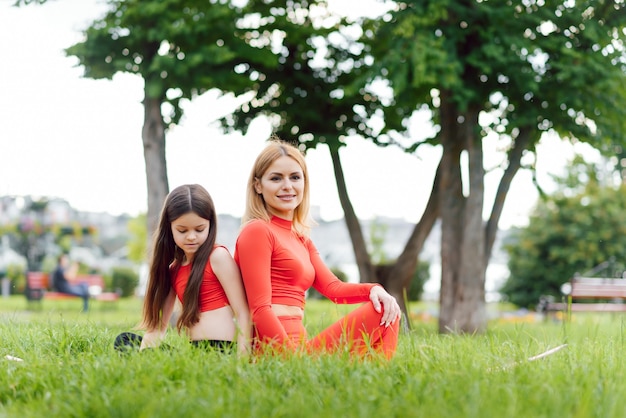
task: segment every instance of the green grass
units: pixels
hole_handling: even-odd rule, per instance
[[[113,338],[121,331],[130,330],[139,320],[141,304],[137,299],[121,300],[116,310],[94,304],[90,313],[80,314],[81,301],[45,301],[40,311],[26,311],[26,302],[21,295],[0,301],[0,417],[365,417],[622,417],[626,408],[626,382],[623,363],[625,316],[609,314],[576,315],[571,323],[549,321],[531,322],[492,321],[486,334],[478,336],[437,335],[435,322],[414,320],[413,331],[402,334],[396,356],[390,362],[375,360],[352,361],[342,355],[298,358],[259,358],[255,363],[193,349],[182,338],[170,331],[168,341],[175,350],[145,352],[119,356],[112,348]],[[308,329],[313,333],[351,308],[310,300],[307,309]],[[568,347],[544,359],[528,362],[529,357],[566,342]],[[4,359],[7,354],[25,359],[21,363]],[[423,305],[414,305],[411,310],[423,310]]]

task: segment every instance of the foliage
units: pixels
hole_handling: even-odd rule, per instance
[[[412,0],[405,3],[384,18],[370,22],[371,49],[375,58],[374,73],[387,78],[394,90],[394,105],[385,107],[385,132],[406,132],[404,124],[416,109],[424,108],[432,112],[434,123],[441,123],[440,112],[448,105],[461,114],[474,105],[489,115],[479,128],[483,136],[490,133],[502,138],[515,140],[522,129],[533,128],[533,145],[543,132],[554,131],[566,137],[573,137],[604,150],[612,141],[619,141],[626,125],[623,104],[626,100],[624,47],[625,5],[622,1],[564,3],[560,1],[532,2],[469,2],[458,0]]]
[[[52,255],[53,254],[48,254],[43,260],[42,262],[40,271],[48,273],[52,273],[58,263],[58,256]],[[81,267],[79,264],[79,269],[80,271]]]
[[[4,276],[10,280],[10,294],[23,294],[26,286],[26,273],[23,266],[18,264],[12,264],[7,266],[7,269]]]
[[[430,276],[429,272],[430,268],[430,264],[428,261],[420,260],[416,269],[411,279],[410,285],[406,292],[408,301],[419,301],[423,293],[423,287],[425,283],[429,280]]]
[[[7,235],[14,244],[16,252],[25,257],[27,261],[27,269],[31,271],[50,271],[56,263],[56,256],[62,252],[69,252],[72,247],[79,244],[86,245],[91,245],[97,242],[98,229],[94,226],[83,222],[75,221],[67,223],[54,222],[54,218],[49,209],[49,200],[45,197],[38,200],[30,200],[20,212],[19,220],[13,224],[2,225],[2,235]]]
[[[249,47],[239,35],[236,24],[241,12],[229,2],[196,0],[112,0],[108,13],[85,30],[85,39],[66,49],[68,55],[76,56],[84,68],[85,76],[94,79],[106,78],[111,79],[117,72],[122,72],[140,75],[145,82],[146,97],[166,103],[171,111],[165,115],[167,123],[176,124],[182,115],[180,104],[183,99],[191,99],[211,89],[225,89],[237,94],[245,92],[252,84],[247,78],[238,76],[237,66],[246,66],[249,60],[262,59],[263,53],[258,49]]]
[[[117,334],[134,326],[139,317],[138,301],[122,300],[119,311],[93,311],[87,314],[70,311],[32,313],[27,319],[19,311],[3,312],[0,327],[3,373],[0,373],[0,415],[27,418],[45,416],[135,417],[208,416],[241,417],[297,416],[302,418],[332,416],[350,417],[444,417],[562,416],[565,411],[575,411],[575,416],[621,417],[626,406],[623,353],[625,349],[620,319],[607,315],[576,316],[571,323],[495,323],[488,335],[471,338],[459,335],[439,336],[430,325],[420,324],[414,332],[401,334],[397,355],[389,362],[376,360],[352,361],[343,355],[311,357],[257,358],[254,362],[198,351],[186,344],[183,337],[170,332],[166,340],[174,349],[170,351],[152,351],[119,356],[113,351],[112,342]],[[335,319],[329,303],[317,301],[308,321],[324,326]],[[530,357],[562,344],[565,340],[569,344],[561,351],[537,361],[527,361]],[[18,362],[4,358],[7,354],[25,360]]]
[[[513,178],[522,165],[522,155],[532,153],[543,134],[548,132],[589,144],[605,152],[612,152],[614,144],[623,145],[626,126],[626,84],[624,50],[626,15],[624,1],[590,2],[553,1],[533,2],[515,1],[411,0],[403,2],[382,18],[370,21],[365,33],[371,42],[364,41],[374,58],[370,81],[382,76],[394,91],[390,104],[371,109],[384,115],[384,128],[378,142],[385,144],[398,143],[411,152],[424,143],[442,144],[443,153],[437,175],[441,180],[437,197],[442,227],[441,330],[459,329],[473,333],[486,327],[484,311],[484,277],[505,201]],[[491,210],[485,210],[483,142],[492,138],[503,151],[502,175]],[[417,109],[429,114],[437,133],[435,138],[412,137],[408,121]],[[462,164],[464,154],[469,158],[467,168]],[[467,173],[467,182],[462,177],[463,171]]]
[[[178,0],[109,0],[110,9],[103,18],[92,23],[84,32],[84,40],[66,49],[68,55],[77,57],[86,77],[97,79],[111,79],[118,71],[139,75],[144,81],[144,121],[142,136],[147,177],[148,198],[147,227],[149,237],[155,231],[161,206],[169,190],[166,162],[166,133],[169,127],[177,124],[182,116],[182,103],[212,89],[237,95],[247,92],[256,81],[251,74],[240,75],[255,61],[262,62],[272,55],[262,49],[249,45],[240,33],[237,24],[242,17],[241,10],[230,1]]]
[[[78,57],[88,77],[111,77],[117,71],[133,72],[144,77],[147,96],[172,105],[168,123],[176,123],[180,117],[179,101],[211,88],[239,92],[252,88],[257,95],[232,118],[224,117],[224,126],[246,130],[254,116],[270,115],[278,132],[285,138],[295,138],[307,148],[323,141],[335,150],[344,145],[343,136],[357,134],[383,145],[402,142],[404,148],[412,152],[422,143],[440,143],[442,138],[465,144],[477,137],[495,136],[504,150],[532,151],[543,133],[555,131],[605,150],[614,142],[622,142],[626,124],[626,85],[624,77],[625,2],[506,1],[414,0],[397,3],[393,11],[359,26],[327,14],[322,1],[247,1],[244,20],[239,10],[222,8],[223,3],[195,1],[129,1],[112,2],[112,12],[86,31],[86,41],[67,50]],[[428,111],[439,134],[436,139],[407,136],[408,119],[420,108]],[[502,163],[508,172],[500,185],[488,225],[495,231],[510,182],[520,163],[512,158]],[[393,97],[385,97],[371,88],[376,84],[392,87]],[[461,253],[462,240],[442,244],[453,253]],[[463,215],[475,219],[484,212],[475,205]],[[486,265],[486,258],[467,255],[459,259]],[[369,123],[384,117],[383,136]],[[467,272],[471,266],[451,266],[459,272]],[[453,199],[455,205],[465,205],[465,199]],[[160,203],[149,202],[149,214]],[[357,36],[350,36],[352,28],[359,31]],[[455,302],[469,301],[461,295]]]
[[[42,4],[46,2],[48,0],[14,0],[14,4],[15,6],[19,6],[31,4]]]
[[[384,238],[388,231],[388,225],[381,222],[377,219],[376,219],[371,222],[370,227],[370,255],[373,263],[383,264],[387,262],[387,255],[384,249]]]
[[[121,293],[121,297],[127,297],[134,296],[135,290],[139,283],[139,276],[132,268],[124,267],[117,267],[112,269],[110,290]]]
[[[604,174],[605,182],[601,182],[589,165],[578,163],[570,170],[570,175],[561,180],[563,189],[554,195],[546,197],[537,207],[530,217],[528,226],[515,232],[512,243],[505,246],[509,256],[510,277],[501,290],[511,302],[523,307],[531,307],[538,303],[540,295],[560,295],[560,285],[570,280],[575,273],[583,273],[613,258],[617,264],[612,266],[618,270],[626,268],[626,213],[623,208],[626,207],[626,184],[615,185],[611,183],[612,177]]]
[[[274,60],[252,62],[244,74],[249,74],[257,80],[253,88],[255,96],[232,114],[220,119],[225,128],[247,131],[251,121],[260,116],[265,116],[272,124],[273,129],[282,139],[301,144],[303,149],[314,148],[320,143],[326,143],[333,149],[338,149],[344,145],[343,136],[357,133],[366,137],[374,135],[375,131],[363,116],[362,108],[377,98],[368,91],[353,87],[368,66],[368,57],[358,39],[361,30],[359,26],[333,13],[328,9],[326,1],[292,1],[280,0],[268,1],[249,1],[244,12],[259,16],[255,19],[247,19],[242,27],[250,44],[272,52]]]
[[[134,262],[139,263],[145,262],[147,255],[147,249],[146,247],[149,242],[147,237],[146,218],[146,214],[141,214],[136,217],[129,220],[128,227],[130,234],[130,238],[127,243],[128,253],[128,259]]]
[[[388,225],[381,222],[376,218],[370,225],[370,254],[373,262],[377,264],[379,269],[387,269],[391,267],[394,260],[389,260],[388,256],[384,249],[385,237],[389,229]],[[411,277],[408,288],[404,290],[408,301],[419,301],[423,292],[423,286],[430,277],[429,271],[430,265],[429,261],[418,260],[416,268]]]
[[[334,267],[330,269],[336,276],[339,280],[343,282],[347,282],[348,281],[348,277],[346,273],[342,270],[340,268]]]
[[[442,190],[461,190],[461,154],[472,144],[479,149],[484,138],[493,137],[508,155],[501,166],[505,169],[485,231],[466,230],[466,244],[459,234],[441,246],[454,255],[484,247],[486,255],[465,254],[459,257],[466,265],[455,262],[443,266],[449,276],[468,281],[468,285],[442,279],[442,291],[456,299],[447,304],[464,319],[485,317],[465,311],[482,309],[478,304],[481,286],[507,192],[525,151],[532,151],[544,132],[554,132],[589,143],[605,152],[616,142],[623,142],[621,134],[626,127],[626,95],[623,49],[625,20],[624,2],[589,3],[537,2],[470,2],[462,0],[415,0],[396,3],[394,8],[377,19],[360,20],[358,35],[351,38],[348,21],[336,18],[318,19],[313,11],[326,18],[323,2],[282,2],[249,2],[250,8],[262,17],[248,28],[251,40],[275,52],[280,63],[276,69],[253,68],[260,76],[255,98],[231,119],[225,117],[226,125],[245,130],[256,115],[268,115],[281,136],[301,142],[305,149],[326,141],[332,152],[342,147],[344,135],[360,135],[382,145],[399,144],[411,153],[423,144],[457,144],[442,171],[456,183]],[[441,212],[451,214],[443,219],[444,230],[458,219],[479,219],[484,212],[482,153],[470,163],[471,196],[446,199]],[[411,134],[409,120],[418,109],[431,115],[437,138]],[[345,212],[351,211],[349,200],[339,192]],[[478,236],[486,237],[484,245],[474,239]]]

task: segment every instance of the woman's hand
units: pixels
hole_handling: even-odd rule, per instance
[[[371,288],[369,297],[373,304],[374,309],[379,313],[382,313],[380,325],[387,327],[393,323],[401,317],[401,310],[395,298],[388,293],[382,286],[375,286]]]

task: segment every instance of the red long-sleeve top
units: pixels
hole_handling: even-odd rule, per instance
[[[312,241],[307,237],[302,236],[293,231],[291,221],[272,216],[271,221],[253,220],[243,227],[237,240],[234,257],[240,268],[254,325],[260,339],[271,339],[280,344],[292,345],[281,323],[271,308],[271,304],[281,304],[305,308],[305,292],[312,286],[319,292],[336,303],[348,304],[368,301],[371,288],[377,284],[353,283],[346,283],[339,280],[324,263]]]

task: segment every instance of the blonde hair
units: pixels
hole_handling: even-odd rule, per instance
[[[247,185],[246,204],[246,208],[242,218],[242,225],[256,219],[270,221],[271,215],[266,206],[262,195],[257,193],[255,186],[256,181],[261,178],[271,165],[279,158],[285,156],[289,157],[296,161],[300,166],[302,170],[304,178],[304,186],[302,200],[300,204],[295,208],[292,223],[292,227],[299,235],[308,236],[313,222],[309,215],[310,203],[310,197],[308,175],[308,171],[303,153],[299,149],[287,142],[273,135],[266,146],[257,157],[250,174]]]

